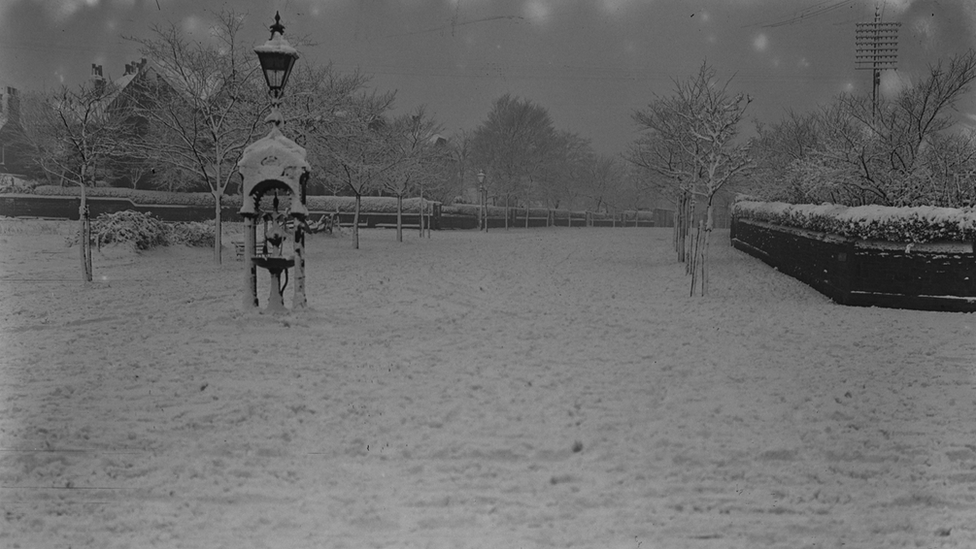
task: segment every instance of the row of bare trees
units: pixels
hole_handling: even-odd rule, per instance
[[[641,133],[625,157],[640,174],[642,185],[669,200],[676,207],[675,248],[691,279],[691,293],[708,294],[708,250],[710,233],[714,227],[714,201],[719,192],[743,191],[762,199],[798,203],[877,204],[893,206],[931,205],[953,207],[972,206],[976,200],[976,131],[956,130],[952,110],[976,79],[976,52],[971,50],[932,65],[925,76],[908,85],[892,97],[883,97],[874,105],[870,96],[845,94],[815,111],[800,114],[793,112],[774,125],[756,124],[756,136],[745,141],[738,132],[752,98],[729,89],[731,80],[719,81],[715,69],[703,63],[696,74],[684,80],[675,80],[672,95],[655,96],[646,108],[634,112],[633,118]]]
[[[627,158],[633,165],[648,173],[647,182],[676,205],[675,244],[679,259],[685,262],[692,281],[691,295],[699,288],[702,295],[708,293],[708,254],[709,238],[714,226],[714,202],[718,193],[737,177],[753,166],[747,146],[736,142],[739,126],[752,99],[747,95],[729,90],[730,81],[716,82],[716,70],[703,63],[697,74],[683,81],[676,80],[673,95],[656,96],[645,109],[638,110],[633,117],[642,134],[633,144]],[[699,199],[704,203],[704,219],[695,220],[693,216]]]
[[[178,25],[154,26],[147,37],[130,37],[148,62],[122,87],[109,80],[93,80],[78,87],[30,93],[22,100],[21,138],[34,160],[35,176],[49,181],[79,185],[82,189],[82,223],[85,217],[85,189],[121,174],[134,180],[152,178],[166,190],[206,189],[213,195],[216,223],[214,257],[218,263],[221,257],[221,200],[239,182],[236,167],[245,147],[267,130],[263,123],[269,105],[256,57],[242,39],[246,17],[232,11],[219,12],[207,38],[200,40],[189,37]],[[421,108],[408,115],[392,117],[394,93],[380,94],[367,89],[368,78],[360,74],[337,74],[330,66],[318,67],[306,63],[297,68],[288,91],[284,132],[306,148],[315,177],[311,191],[351,194],[357,197],[385,191],[401,197],[421,190],[434,198],[457,194],[448,187],[457,182],[438,124]],[[91,280],[90,266],[84,275]]]
[[[485,172],[484,184],[493,203],[504,206],[536,205],[549,208],[583,208],[599,211],[611,211],[636,206],[639,198],[627,187],[626,166],[616,157],[596,153],[588,140],[575,133],[556,129],[547,109],[533,101],[506,94],[494,101],[484,121],[469,135],[464,135],[460,166],[469,174]]]
[[[892,206],[926,205],[952,207],[971,205],[976,198],[976,133],[956,127],[953,113],[955,105],[969,91],[976,76],[976,53],[971,50],[934,64],[926,74],[891,97],[881,97],[873,110],[871,96],[846,94],[812,112],[800,113],[792,112],[778,123],[758,126],[752,149],[756,165],[748,191],[764,198],[799,203],[829,202],[848,205],[878,204]]]

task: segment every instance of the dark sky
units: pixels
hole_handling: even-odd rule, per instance
[[[854,70],[854,23],[872,21],[877,6],[882,7],[884,21],[901,22],[898,71],[884,73],[883,89],[889,93],[925,72],[926,66],[941,58],[976,47],[976,0],[798,0],[0,0],[0,83],[26,90],[79,83],[89,76],[92,62],[103,65],[106,76],[121,77],[125,63],[139,59],[136,46],[121,35],[147,36],[150,25],[175,22],[201,40],[207,40],[213,11],[229,7],[249,14],[245,34],[253,46],[265,42],[275,11],[280,10],[287,37],[307,36],[317,44],[300,48],[303,59],[319,63],[332,62],[341,71],[361,70],[372,75],[371,85],[382,91],[397,90],[397,110],[408,110],[424,103],[449,132],[477,127],[498,95],[509,92],[547,107],[557,127],[588,137],[599,152],[622,153],[635,136],[631,115],[658,94],[669,94],[673,78],[686,78],[706,60],[725,78],[733,77],[731,88],[754,96],[750,116],[768,122],[780,119],[787,110],[806,111],[826,103],[842,91],[870,92],[870,72]],[[960,119],[976,126],[976,94],[973,90],[960,105]]]

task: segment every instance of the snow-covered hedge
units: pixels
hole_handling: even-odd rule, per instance
[[[110,187],[94,187],[87,189],[86,194],[90,197],[105,197],[127,199],[142,205],[177,205],[207,207],[213,207],[213,196],[208,192],[169,192]],[[312,211],[343,212],[353,212],[355,208],[355,198],[344,196],[307,196],[307,206]],[[362,197],[361,211],[365,213],[395,213],[397,201],[395,197]],[[32,194],[50,196],[80,196],[82,190],[77,186],[64,187],[56,186],[37,186]],[[405,198],[403,202],[403,212],[416,213],[419,211],[420,198]],[[241,201],[240,195],[224,195],[221,201],[224,207],[240,207]]]
[[[976,211],[972,208],[960,209],[923,206],[900,208],[873,205],[852,207],[831,204],[815,205],[772,202],[739,201],[733,205],[733,216],[740,219],[748,219],[860,239],[918,243],[940,241],[976,241]]]
[[[90,197],[105,197],[127,199],[139,204],[150,205],[173,205],[206,206],[213,207],[213,196],[208,192],[174,192],[141,190],[113,187],[92,187],[86,189],[86,195]],[[45,185],[33,188],[33,194],[48,196],[80,196],[81,188],[77,186],[62,187]]]
[[[355,198],[346,196],[307,196],[307,209],[314,211],[340,212],[351,213],[355,211]],[[397,210],[397,199],[393,197],[361,197],[361,213],[390,213],[395,214]],[[420,206],[420,198],[403,198],[403,213],[418,213]],[[425,201],[429,208],[430,200]]]

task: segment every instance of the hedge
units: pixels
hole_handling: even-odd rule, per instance
[[[93,197],[106,197],[130,199],[134,202],[149,205],[166,205],[213,206],[213,196],[208,192],[176,192],[156,191],[111,187],[91,187],[86,189],[86,196]],[[48,196],[81,196],[81,188],[77,186],[62,187],[57,186],[39,186],[34,188],[32,194]]]
[[[772,224],[838,235],[863,240],[874,240],[911,243],[921,243],[939,241],[976,241],[976,209],[970,208],[959,209],[923,206],[900,208],[873,205],[853,207],[830,204],[815,205],[772,202],[738,201],[734,204],[732,212],[735,218],[767,222]]]
[[[181,205],[213,207],[214,202],[212,194],[208,192],[169,192],[110,187],[94,187],[86,189],[86,195],[92,197],[108,197],[129,199],[138,204],[153,205]],[[307,196],[307,205],[310,211],[335,212],[355,212],[355,198],[346,196]],[[375,213],[396,213],[397,201],[396,197],[362,197],[361,211]],[[50,196],[80,196],[81,188],[77,186],[64,187],[56,186],[37,186],[32,194]],[[419,213],[420,198],[404,198],[402,210],[406,213]],[[240,207],[241,195],[224,195],[221,200],[222,205],[229,207]],[[426,200],[427,205],[432,201]]]

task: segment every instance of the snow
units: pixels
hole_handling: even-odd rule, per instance
[[[550,229],[435,232],[429,240],[410,231],[401,245],[392,231],[364,230],[358,252],[344,236],[307,238],[308,312],[276,316],[242,313],[243,263],[212,264],[210,250],[174,247],[138,254],[120,246],[94,253],[94,287],[81,290],[78,250],[63,245],[73,223],[0,220],[0,398],[0,547],[542,548],[976,547],[976,348],[975,315],[837,306],[807,286],[728,246],[728,232],[713,233],[710,297],[688,298],[689,280],[673,255],[670,229]],[[267,276],[262,272],[258,294],[265,303]]]
[[[275,126],[268,135],[252,143],[243,152],[238,167],[242,177],[242,191],[244,196],[250,196],[255,187],[270,180],[282,183],[290,189],[292,198],[289,208],[292,213],[305,215],[309,212],[301,201],[301,180],[311,169],[306,160],[306,150],[282,134]],[[253,200],[244,200],[241,209],[241,213],[255,213]]]
[[[257,53],[273,53],[291,55],[297,59],[299,56],[297,49],[290,45],[283,35],[275,32],[269,40],[265,44],[255,47],[254,50]]]
[[[918,219],[932,224],[951,223],[956,224],[963,230],[976,227],[976,210],[969,208],[960,209],[928,206],[906,207],[892,207],[873,205],[850,207],[827,203],[818,205],[806,204],[792,204],[781,202],[760,202],[744,200],[735,203],[735,208],[740,211],[748,211],[778,215],[798,214],[809,217],[816,216],[835,217],[843,222],[864,224],[892,222],[892,221]]]

